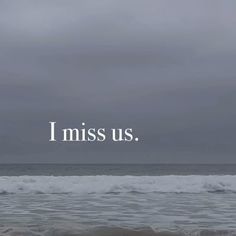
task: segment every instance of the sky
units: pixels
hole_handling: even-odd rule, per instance
[[[236,163],[236,14],[236,0],[181,0],[177,1],[165,0],[90,0],[86,1],[70,0],[20,0],[0,0],[0,163]],[[133,128],[135,135],[139,137],[139,142],[123,143],[106,142],[76,143],[49,142],[50,127],[48,121],[56,121],[58,133],[63,128],[80,128],[83,121],[87,127],[124,128]]]

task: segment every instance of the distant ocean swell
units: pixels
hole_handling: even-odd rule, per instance
[[[199,175],[179,176],[172,175],[162,176],[106,176],[100,175],[102,176],[0,176],[0,194],[18,194],[22,193],[33,194],[98,194],[125,193],[131,193],[129,192],[138,193],[202,193],[206,192],[221,193],[236,193],[236,175],[219,175],[203,176]]]

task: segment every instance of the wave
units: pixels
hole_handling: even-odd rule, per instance
[[[215,193],[236,192],[236,175],[228,175],[220,176],[216,175],[206,176],[195,175],[183,176],[172,175],[164,176],[102,176],[0,176],[0,194],[16,194],[20,193],[35,194],[67,194],[71,193],[78,194],[90,194],[97,193],[95,194],[128,193],[196,193],[213,192]]]

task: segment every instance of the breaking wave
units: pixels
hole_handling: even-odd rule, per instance
[[[99,176],[0,176],[0,194],[16,194],[20,193],[35,194],[67,194],[71,193],[78,194],[92,194],[127,193],[131,192],[136,193],[197,193],[212,192],[217,193],[232,192],[236,192],[236,175],[227,175],[219,176],[215,175],[207,176],[194,175],[184,176],[171,175],[165,176]]]

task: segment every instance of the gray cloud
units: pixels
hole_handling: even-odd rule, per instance
[[[129,162],[139,163],[144,162],[188,162],[192,163],[201,162],[214,163],[235,162],[236,147],[236,110],[236,71],[235,64],[236,56],[235,1],[206,1],[182,0],[177,2],[169,1],[85,1],[24,1],[4,0],[0,2],[0,108],[1,112],[0,135],[0,162],[7,162]],[[53,144],[48,142],[50,120],[57,120],[59,128],[70,127],[79,127],[82,121],[86,121],[88,126],[103,127],[133,127],[141,142],[130,144],[99,143],[89,144]]]

